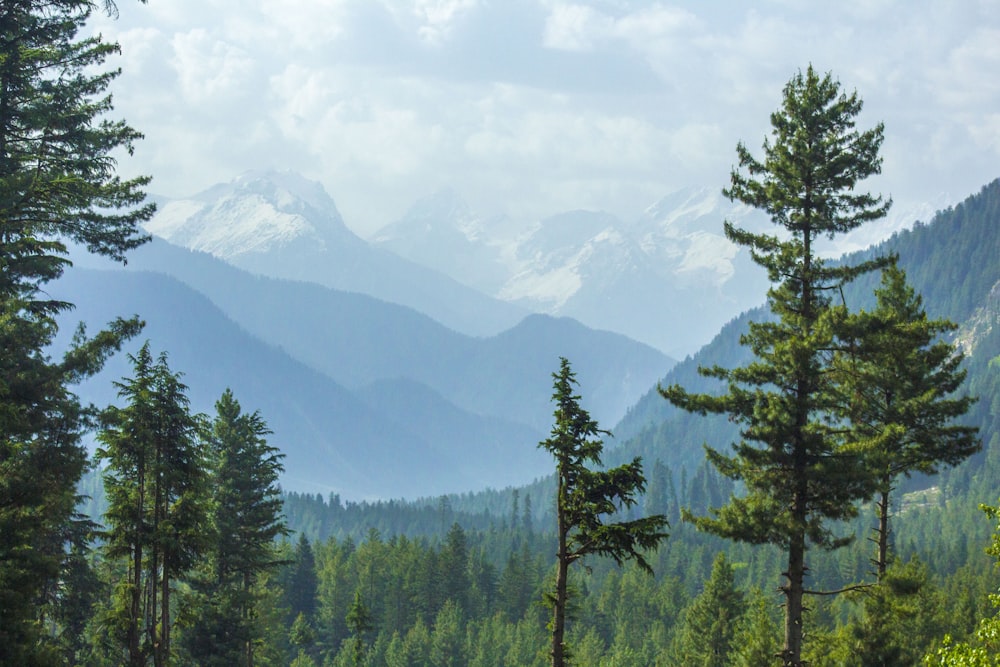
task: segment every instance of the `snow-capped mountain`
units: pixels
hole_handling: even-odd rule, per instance
[[[211,254],[230,262],[239,262],[250,256],[288,250],[291,245],[325,251],[338,246],[350,248],[360,241],[345,225],[334,202],[320,184],[307,180],[292,172],[247,172],[230,183],[217,185],[190,199],[169,201],[160,206],[158,213],[146,226],[148,231],[175,244]]]
[[[145,226],[149,232],[177,245],[209,253],[234,265],[260,275],[319,283],[331,288],[362,293],[419,310],[455,330],[472,335],[491,335],[510,327],[526,315],[527,311],[490,297],[435,270],[404,259],[398,255],[373,246],[350,231],[342,219],[333,200],[320,185],[292,172],[261,171],[249,172],[227,184],[217,185],[189,199],[162,201],[157,215]]]
[[[533,311],[576,318],[589,326],[620,332],[677,356],[689,353],[708,340],[722,324],[746,308],[761,304],[766,287],[763,274],[722,235],[722,220],[727,218],[741,224],[754,221],[750,210],[730,205],[718,194],[706,189],[685,189],[663,198],[630,224],[604,212],[571,211],[528,225],[477,215],[451,191],[425,200],[374,236],[372,241],[417,263],[436,267],[460,282],[488,291],[491,295]]]

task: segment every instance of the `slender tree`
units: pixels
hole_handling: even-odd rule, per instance
[[[788,556],[782,589],[785,597],[785,636],[782,656],[784,666],[801,666],[807,547],[835,548],[846,543],[833,535],[827,523],[856,515],[855,501],[871,493],[871,478],[861,458],[844,450],[842,438],[829,416],[836,410],[829,371],[836,327],[844,313],[831,305],[831,290],[885,263],[877,259],[854,266],[832,266],[818,258],[816,243],[822,236],[834,236],[884,216],[891,202],[854,190],[858,182],[881,171],[882,124],[862,133],[854,128],[863,104],[855,93],[846,95],[831,75],[820,76],[810,67],[785,85],[781,109],[771,115],[773,141],[764,140],[764,160],[759,162],[741,142],[736,148],[740,166],[732,171],[730,187],[722,192],[729,198],[765,211],[780,230],[777,235],[757,234],[725,223],[727,238],[749,249],[753,260],[765,268],[773,285],[767,296],[773,320],[752,323],[742,341],[756,357],[745,367],[700,369],[703,374],[726,381],[729,390],[722,395],[693,394],[676,385],[660,391],[673,404],[697,413],[723,413],[744,426],[732,456],[708,448],[709,459],[721,473],[744,484],[747,494],[732,498],[711,516],[694,519],[700,528],[741,542],[778,544]]]
[[[735,587],[733,568],[721,551],[713,563],[711,574],[703,590],[692,602],[685,611],[684,618],[678,636],[678,660],[680,664],[702,667],[727,667],[733,663],[736,633],[746,612],[743,593]]]
[[[877,305],[874,311],[857,313],[844,326],[845,349],[835,362],[840,376],[841,405],[854,430],[854,437],[865,446],[868,465],[876,478],[877,525],[875,532],[877,577],[881,582],[888,568],[890,529],[890,496],[898,478],[916,473],[933,474],[943,465],[955,465],[981,448],[977,428],[955,424],[954,419],[965,414],[972,403],[972,397],[954,395],[964,379],[965,371],[959,368],[964,355],[941,337],[955,329],[955,325],[946,320],[929,320],[923,308],[921,299],[907,283],[905,273],[894,264],[884,270],[880,289],[876,290]]]
[[[103,118],[113,109],[106,91],[118,71],[104,71],[104,61],[118,48],[98,38],[76,38],[95,3],[78,0],[3,0],[0,4],[0,351],[0,529],[0,663],[27,665],[45,659],[39,633],[46,610],[44,591],[58,577],[66,546],[61,538],[74,512],[76,488],[86,464],[86,454],[78,440],[87,416],[68,387],[99,371],[107,356],[141,328],[138,320],[118,321],[90,340],[80,331],[63,360],[53,361],[46,352],[58,332],[57,317],[71,306],[46,294],[43,286],[60,276],[68,265],[67,243],[76,242],[93,252],[122,261],[126,252],[145,241],[138,224],[152,216],[153,206],[141,206],[147,177],[126,181],[117,178],[112,153],[121,148],[129,151],[140,135],[123,123]]]
[[[263,641],[264,631],[258,624],[259,608],[264,594],[259,585],[261,578],[274,573],[283,562],[278,552],[277,538],[287,534],[278,479],[282,469],[280,451],[267,443],[266,437],[271,433],[259,412],[245,413],[228,388],[216,403],[216,416],[204,429],[202,436],[207,444],[210,467],[209,516],[212,528],[206,558],[195,583],[202,602],[196,620],[185,635],[185,643],[191,656],[201,665],[255,665],[255,648]]]
[[[568,572],[571,564],[591,554],[612,557],[619,565],[626,560],[632,560],[645,571],[653,572],[642,552],[656,547],[668,535],[663,530],[667,524],[666,517],[658,515],[627,521],[610,521],[620,509],[633,507],[646,486],[640,459],[608,470],[591,470],[587,464],[600,466],[603,443],[598,436],[607,435],[580,405],[580,396],[574,394],[575,376],[567,359],[561,358],[559,371],[553,373],[554,383],[555,422],[549,438],[538,445],[552,454],[556,461],[557,572],[554,590],[548,597],[553,609],[551,625],[551,667],[563,667],[569,661],[565,639],[565,625],[568,596]]]
[[[354,667],[362,667],[365,663],[366,655],[368,651],[367,638],[374,628],[374,620],[371,613],[363,601],[360,590],[356,590],[354,597],[345,619],[350,635],[346,643],[350,658],[350,664]]]
[[[191,570],[204,550],[206,529],[203,451],[196,436],[197,421],[188,411],[185,387],[170,369],[163,354],[154,361],[147,342],[132,359],[135,377],[117,383],[120,396],[128,401],[124,408],[111,407],[103,414],[104,427],[99,434],[98,460],[106,462],[104,477],[109,507],[106,516],[104,557],[124,566],[125,576],[118,582],[116,598],[106,616],[109,631],[119,639],[125,651],[127,664],[138,667],[151,658],[157,667],[167,664],[171,654],[172,586],[180,576]]]

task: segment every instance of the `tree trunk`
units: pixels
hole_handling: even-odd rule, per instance
[[[805,545],[804,534],[800,533],[793,537],[789,546],[788,559],[788,568],[785,574],[788,583],[782,588],[786,598],[784,647],[782,653],[782,661],[783,667],[801,667],[803,664],[801,659],[803,634],[803,609],[805,562]]]
[[[132,545],[131,582],[131,592],[127,638],[129,658],[129,664],[133,667],[142,667],[145,663],[141,648],[141,639],[140,626],[142,614],[143,578],[143,571],[142,567],[144,536],[143,524],[144,520],[145,488],[144,477],[146,468],[140,463],[137,470],[137,477],[138,487],[136,495],[136,512],[134,530],[134,541]]]
[[[558,513],[558,536],[559,540],[557,558],[557,572],[552,624],[551,667],[565,667],[566,662],[564,638],[565,634],[565,615],[568,592],[567,579],[568,575],[569,557],[567,550],[567,531],[564,524],[564,518],[561,506]]]
[[[889,499],[890,489],[888,484],[884,485],[877,504],[879,512],[879,525],[877,531],[877,554],[876,559],[877,577],[877,581],[881,582],[885,575],[887,569],[888,553],[889,527]]]
[[[160,643],[159,650],[159,665],[165,667],[169,664],[170,656],[170,582],[168,566],[168,556],[164,553],[163,560],[161,587],[161,610],[160,614],[161,618],[161,626],[159,636]]]

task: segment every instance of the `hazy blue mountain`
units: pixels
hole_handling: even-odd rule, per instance
[[[314,282],[329,287],[366,294],[412,307],[456,330],[475,335],[491,335],[517,322],[527,313],[511,304],[493,299],[432,269],[413,263],[385,250],[372,246],[347,229],[333,201],[321,186],[292,172],[261,171],[246,173],[229,183],[217,185],[186,200],[161,200],[159,211],[146,227],[152,233],[180,246],[209,253],[234,265],[261,275]]]
[[[1000,330],[1000,309],[997,305],[1000,292],[1000,183],[999,179],[955,206],[939,212],[926,224],[922,223],[896,233],[887,240],[869,249],[845,257],[845,261],[853,263],[869,257],[897,254],[911,284],[922,297],[929,318],[946,317],[960,325],[956,338],[971,357],[970,364],[984,366],[1000,353],[995,332]],[[738,437],[734,426],[718,416],[708,418],[679,411],[664,400],[654,387],[634,405],[615,428],[620,440],[629,440],[620,455],[642,454],[650,459],[661,459],[676,471],[685,466],[690,473],[704,458],[702,444],[706,442],[725,450],[727,443]],[[664,385],[677,383],[693,390],[708,391],[714,381],[698,376],[697,367],[718,365],[731,367],[747,362],[749,353],[738,342],[749,321],[767,318],[767,311],[762,307],[747,312],[727,324],[714,339],[697,353],[674,366],[661,381]],[[870,307],[879,276],[869,274],[844,290],[844,299],[853,308]],[[986,405],[994,403],[997,397],[985,397]]]
[[[606,425],[616,422],[642,393],[675,362],[654,349],[617,334],[592,330],[565,318],[532,316],[497,337],[479,338],[459,334],[408,308],[362,295],[325,288],[316,284],[254,276],[206,254],[187,250],[157,239],[131,253],[128,270],[152,270],[172,275],[209,298],[229,317],[263,341],[278,346],[291,356],[353,390],[380,380],[408,379],[421,383],[462,409],[523,424],[543,433],[551,426],[550,375],[558,366],[559,356],[571,358],[586,391],[589,410]],[[106,262],[81,256],[78,265],[107,266]]]
[[[466,485],[452,470],[451,463],[460,452],[443,452],[433,447],[414,429],[393,417],[393,406],[388,400],[380,406],[372,406],[326,376],[295,361],[275,347],[263,344],[227,318],[206,298],[168,276],[150,273],[75,269],[53,287],[52,293],[78,305],[66,320],[87,322],[92,330],[119,314],[140,313],[148,324],[140,339],[128,345],[133,352],[148,338],[155,353],[166,350],[172,370],[183,372],[194,411],[210,412],[225,387],[231,387],[245,409],[259,409],[274,433],[270,440],[286,454],[283,483],[286,488],[322,492],[335,491],[349,497],[405,496],[464,489]],[[117,401],[112,381],[131,374],[131,367],[124,354],[115,356],[100,375],[80,387],[82,398],[103,405]],[[500,475],[492,483],[511,482]],[[72,330],[66,323],[64,333]]]
[[[446,190],[418,202],[409,212],[372,236],[372,242],[423,265],[432,266],[463,283],[531,311],[572,317],[591,327],[615,331],[647,343],[676,356],[690,353],[709,340],[723,323],[741,311],[762,302],[763,276],[722,234],[722,219],[748,217],[746,210],[726,203],[719,193],[687,188],[663,199],[630,224],[608,213],[582,210],[565,212],[531,224],[519,224],[504,218],[479,216],[455,192]]]
[[[141,340],[129,346],[134,350],[148,337],[155,349],[168,352],[172,369],[184,372],[195,410],[208,412],[224,389],[231,386],[245,408],[259,409],[274,431],[273,442],[287,454],[284,484],[289,489],[340,493],[344,498],[425,496],[525,483],[548,472],[551,464],[535,447],[551,427],[551,374],[561,354],[573,358],[594,413],[609,425],[672,363],[657,351],[616,334],[594,331],[570,320],[534,315],[502,335],[484,339],[461,335],[410,309],[362,295],[336,291],[313,284],[254,276],[207,255],[155,240],[132,254],[126,268],[84,255],[53,289],[53,295],[78,305],[63,327],[67,337],[73,321],[84,320],[94,329],[117,315],[139,314],[149,322]],[[101,376],[83,386],[80,395],[101,405],[115,402],[113,381],[131,372],[123,354],[117,356]]]
[[[709,342],[722,325],[745,310],[762,304],[767,285],[765,273],[750,260],[748,253],[729,242],[723,234],[723,220],[760,231],[771,231],[770,221],[758,211],[727,201],[718,188],[688,188],[671,192],[629,222],[600,211],[569,211],[538,221],[518,221],[474,212],[458,193],[446,189],[421,200],[397,220],[372,235],[372,243],[444,273],[462,283],[535,312],[572,317],[591,327],[619,332],[681,358]],[[890,218],[847,236],[825,250],[832,257],[847,251],[866,248],[941,207],[944,197],[939,197],[939,206],[919,205],[907,210],[894,210]]]

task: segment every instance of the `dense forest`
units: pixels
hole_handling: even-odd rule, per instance
[[[817,256],[812,242],[885,216],[889,202],[854,187],[881,169],[882,126],[857,131],[861,100],[810,67],[789,80],[760,159],[740,143],[727,197],[767,211],[782,233],[758,235],[726,224],[726,235],[767,269],[773,283],[766,308],[739,317],[699,354],[679,365],[617,426],[617,440],[580,408],[579,388],[567,358],[553,373],[553,426],[539,446],[553,456],[553,474],[526,487],[412,501],[361,502],[280,491],[283,455],[271,442],[266,416],[240,405],[238,388],[221,394],[211,416],[191,412],[181,372],[151,340],[129,358],[131,372],[116,383],[118,403],[105,408],[83,405],[72,389],[142,331],[140,319],[118,319],[92,336],[81,328],[61,358],[52,359],[51,346],[70,304],[49,299],[44,286],[67,271],[69,242],[119,262],[147,239],[139,227],[154,211],[145,201],[146,176],[122,181],[111,154],[130,151],[140,133],[105,116],[113,110],[108,89],[118,72],[101,69],[118,45],[76,36],[92,10],[114,10],[113,3],[52,0],[4,3],[0,66],[0,304],[0,665],[542,666],[757,665],[999,665],[1000,509],[994,506],[1000,485],[1000,180],[960,204],[866,252],[828,263]],[[91,460],[80,439],[94,432],[98,449]]]

